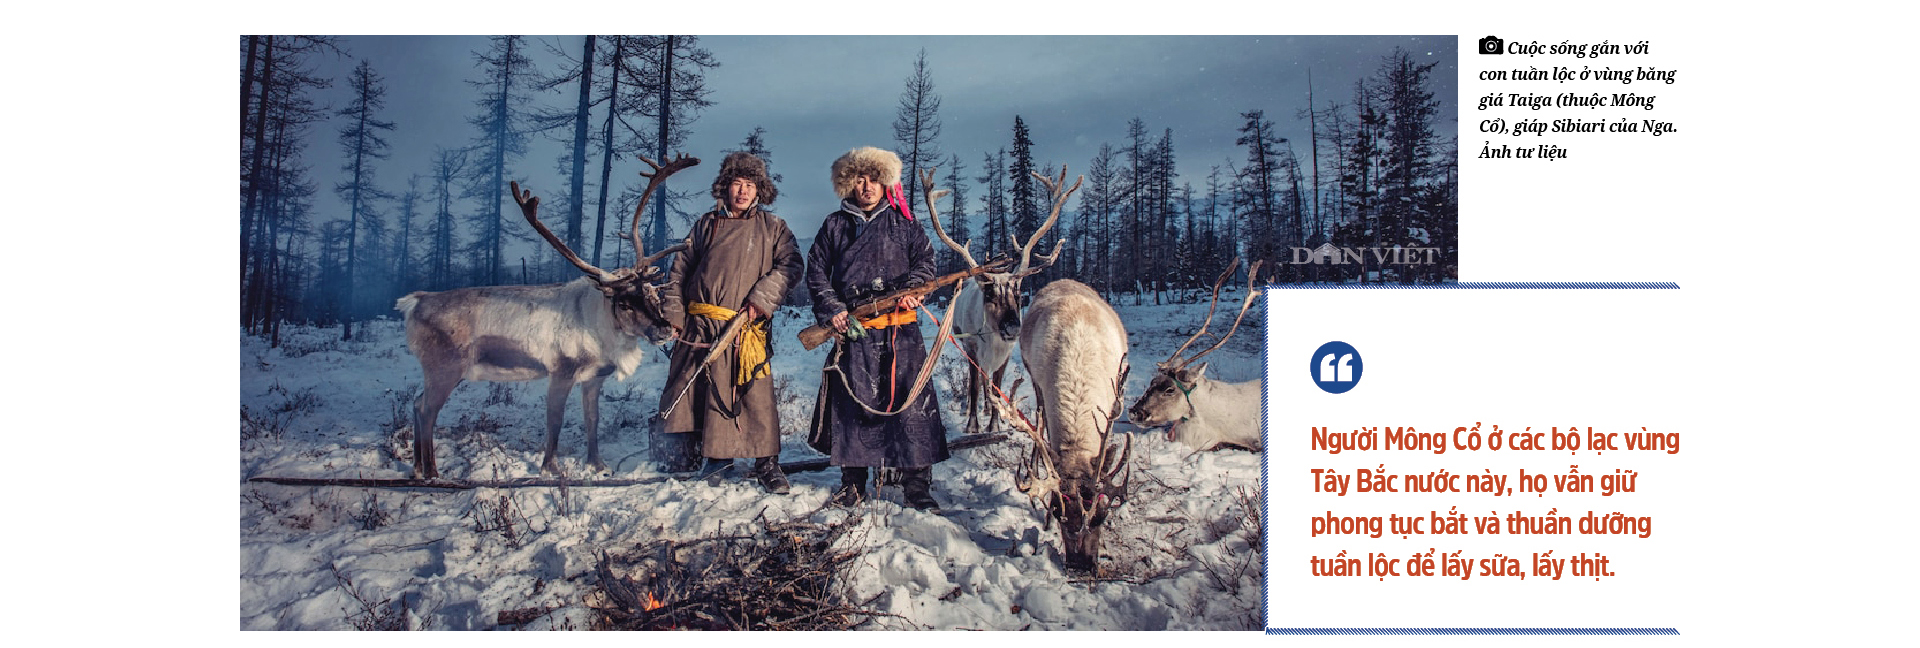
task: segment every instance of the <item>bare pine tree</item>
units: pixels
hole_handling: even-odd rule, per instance
[[[902,178],[908,185],[917,185],[921,169],[936,166],[942,156],[936,144],[942,126],[938,113],[941,101],[935,93],[923,47],[915,61],[913,74],[907,78],[905,89],[900,97],[896,120],[892,124],[896,141],[907,172]],[[907,186],[907,190],[913,194],[920,190],[918,186]]]
[[[454,183],[465,174],[467,165],[467,150],[441,148],[436,150],[432,172],[433,223],[429,232],[429,243],[426,284],[428,289],[438,291],[454,288],[453,256],[456,245],[453,205],[454,195]]]
[[[341,169],[348,174],[348,179],[336,185],[334,190],[349,204],[349,216],[346,234],[346,255],[344,265],[342,308],[343,340],[352,339],[352,322],[356,315],[354,270],[358,263],[358,235],[364,220],[378,217],[371,205],[372,201],[391,198],[373,184],[374,160],[387,159],[391,147],[381,133],[395,129],[395,123],[378,119],[377,114],[384,106],[385,89],[382,78],[373,70],[369,62],[363,59],[354,69],[348,82],[353,92],[353,100],[335,114],[349,119],[339,136],[338,141],[347,159]]]
[[[283,266],[280,233],[288,206],[298,201],[305,186],[305,170],[300,162],[306,126],[325,119],[327,112],[315,104],[311,93],[330,86],[330,80],[316,76],[310,68],[310,56],[316,53],[339,53],[331,38],[312,36],[247,36],[241,41],[245,50],[241,87],[241,246],[240,253],[242,324],[252,333],[267,333],[286,302],[277,270]]]
[[[705,98],[711,93],[704,86],[704,71],[720,65],[710,52],[698,46],[698,36],[643,36],[639,42],[654,64],[647,69],[651,74],[643,77],[641,84],[653,98],[651,104],[657,127],[654,138],[654,160],[667,160],[670,150],[684,141],[699,110],[713,104]],[[654,199],[654,215],[647,249],[663,249],[668,246],[670,237],[667,214],[676,197],[663,186],[661,195]]]
[[[502,201],[506,199],[506,178],[509,162],[525,153],[525,104],[530,100],[526,94],[539,79],[527,54],[523,36],[493,36],[493,46],[487,54],[474,53],[476,65],[483,70],[482,79],[468,82],[482,92],[482,97],[475,102],[481,111],[467,121],[479,130],[473,145],[475,156],[470,162],[466,197],[478,200],[481,208],[476,215],[479,265],[476,272],[485,284],[500,284],[506,280],[503,258],[506,221]]]

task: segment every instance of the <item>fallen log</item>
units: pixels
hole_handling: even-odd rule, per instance
[[[524,478],[489,480],[475,480],[446,478],[426,479],[404,478],[317,478],[295,477],[252,477],[247,482],[295,486],[389,488],[412,488],[442,490],[469,490],[483,488],[501,489],[541,487],[590,488],[613,487],[625,487],[663,482],[674,479],[691,479],[691,475],[661,475],[639,478],[617,479],[590,479]],[[1005,440],[1007,436],[1003,434],[975,434],[960,437],[949,442],[949,450],[957,450],[985,446]],[[789,474],[824,470],[831,467],[831,459],[823,457],[782,463],[782,470]]]

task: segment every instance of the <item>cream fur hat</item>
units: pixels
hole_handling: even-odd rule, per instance
[[[893,152],[869,146],[856,148],[841,156],[832,164],[832,180],[837,196],[844,199],[851,193],[854,178],[865,175],[877,177],[882,185],[890,187],[899,183],[903,165],[901,159]]]

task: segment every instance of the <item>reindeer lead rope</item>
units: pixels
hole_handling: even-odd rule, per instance
[[[918,400],[921,392],[930,379],[933,368],[946,341],[951,338],[951,317],[943,320],[930,312],[923,306],[919,309],[939,324],[935,345],[928,353],[905,400],[898,409],[888,411],[878,410],[860,399],[854,392],[844,373],[840,369],[837,362],[829,362],[823,369],[823,374],[832,373],[838,375],[848,397],[868,413],[875,416],[893,416],[904,412]],[[952,299],[957,300],[960,292],[964,290],[964,282],[958,282]],[[838,353],[837,341],[835,353]]]
[[[1191,399],[1190,395],[1193,388],[1177,378],[1169,375],[1169,378],[1176,387],[1180,389],[1187,404],[1189,415],[1196,411]],[[1189,420],[1189,416],[1182,416],[1179,421],[1183,423]]]

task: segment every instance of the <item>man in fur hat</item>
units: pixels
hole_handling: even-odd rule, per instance
[[[869,467],[899,468],[908,505],[925,511],[939,506],[931,496],[931,465],[948,458],[946,431],[938,413],[934,390],[925,389],[914,404],[904,402],[927,353],[916,317],[919,299],[903,299],[899,310],[857,323],[848,321],[851,307],[886,293],[925,282],[935,277],[934,254],[924,226],[912,219],[900,181],[902,162],[893,152],[862,146],[840,157],[832,166],[832,182],[842,202],[840,209],[827,216],[809,252],[807,279],[817,321],[842,333],[830,355],[810,438],[814,447],[830,454],[832,464],[841,467],[842,486],[835,500],[849,505],[865,498]],[[869,412],[901,411],[887,417]]]
[[[755,458],[752,473],[769,492],[788,493],[789,484],[779,465],[780,428],[770,372],[769,319],[803,268],[795,238],[785,221],[762,207],[774,203],[777,191],[761,158],[739,151],[726,156],[711,190],[717,207],[699,218],[689,234],[687,250],[675,257],[663,295],[665,318],[676,330],[678,342],[671,353],[669,375],[660,406],[665,413],[653,439],[654,458],[666,472],[691,471],[701,454],[707,459],[700,473],[713,476],[731,467],[734,458]],[[733,343],[722,349],[711,345],[735,316],[749,320]],[[710,353],[718,356],[703,372],[697,369]]]

